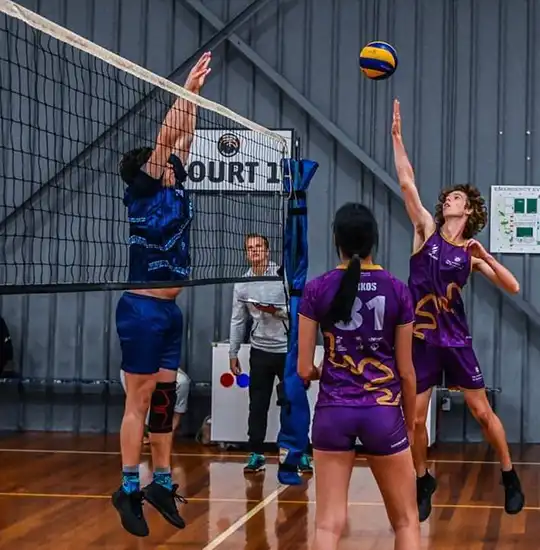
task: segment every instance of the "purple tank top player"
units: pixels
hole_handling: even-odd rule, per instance
[[[486,204],[479,190],[470,184],[458,184],[441,191],[433,216],[423,205],[416,185],[414,172],[403,143],[401,114],[399,101],[395,99],[392,127],[392,137],[396,170],[407,213],[414,227],[413,253],[410,262],[409,287],[415,304],[415,322],[413,344],[413,357],[417,386],[415,444],[415,467],[417,474],[417,491],[418,513],[421,522],[428,518],[432,509],[431,498],[437,487],[436,479],[428,472],[426,462],[428,441],[425,424],[434,387],[441,385],[464,392],[465,401],[473,417],[478,420],[488,441],[492,443],[499,456],[505,493],[505,512],[515,514],[522,510],[525,501],[518,476],[513,468],[503,428],[486,396],[483,374],[474,350],[461,293],[471,273],[476,271],[484,275],[492,284],[511,293],[519,293],[519,284],[513,274],[496,260],[474,237],[486,226],[488,216]]]
[[[396,534],[396,548],[420,550],[420,536],[412,455],[409,444],[415,421],[416,380],[412,359],[412,347],[414,312],[409,288],[381,267],[374,264],[372,257],[378,242],[378,227],[372,212],[361,204],[347,203],[336,212],[333,226],[335,247],[343,264],[309,282],[305,287],[299,308],[298,339],[298,374],[303,380],[320,380],[312,428],[316,481],[317,506],[314,548],[337,550],[341,527],[346,521],[347,498],[357,439],[361,442],[386,504],[391,511],[388,515]],[[313,364],[318,332],[324,336],[324,358],[320,367]]]
[[[421,248],[411,256],[410,265],[409,288],[415,304],[415,323],[414,336],[434,345],[445,347],[463,347],[473,345],[471,339],[461,292],[466,284],[472,269],[472,256],[465,246],[452,243],[441,235],[438,227],[427,239]]]
[[[301,315],[321,323],[323,334],[325,351],[320,382],[317,407],[334,406],[400,406],[401,385],[394,354],[395,334],[396,326],[412,323],[414,318],[410,294],[405,284],[378,265],[362,265],[360,281],[352,310],[351,321],[347,324],[341,322],[324,326],[324,320],[342,279],[345,267],[341,266],[312,280],[306,285],[299,311]]]

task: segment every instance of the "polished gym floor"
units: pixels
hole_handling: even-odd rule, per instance
[[[281,487],[276,480],[277,456],[269,456],[266,472],[247,477],[243,474],[244,454],[221,452],[215,447],[204,447],[194,444],[175,444],[172,475],[189,501],[182,509],[188,525],[182,532],[168,525],[149,505],[145,507],[151,533],[147,539],[136,539],[123,531],[109,497],[120,481],[120,461],[117,436],[78,436],[59,434],[21,434],[0,437],[0,549],[21,550],[50,549],[120,549],[263,550],[309,550],[314,525],[314,480],[307,475],[305,485],[299,488]],[[430,453],[433,470],[439,481],[432,516],[422,526],[422,548],[441,550],[537,550],[540,546],[540,445],[513,450],[516,468],[521,476],[527,499],[525,511],[514,517],[505,516],[498,464],[484,445],[450,446],[440,445]],[[351,484],[348,528],[340,550],[392,550],[393,538],[379,492],[365,461],[359,455]],[[149,454],[145,453],[140,476],[144,485],[150,476]]]

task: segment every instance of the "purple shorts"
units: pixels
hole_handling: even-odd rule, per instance
[[[417,394],[423,393],[429,389],[443,383],[443,372],[445,376],[446,387],[453,389],[483,389],[485,385],[482,373],[476,356],[472,347],[438,347],[417,338],[413,338],[413,359],[417,380]]]
[[[369,407],[356,407],[338,406],[316,407],[314,416],[312,431],[312,444],[314,449],[324,451],[350,451],[354,449],[358,437],[367,454],[378,455],[382,456],[395,454],[408,448],[409,444],[405,423],[401,407],[377,405]]]

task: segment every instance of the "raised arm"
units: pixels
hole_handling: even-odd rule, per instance
[[[186,165],[194,136],[196,124],[196,105],[189,101],[188,104],[182,107],[184,109],[184,115],[181,123],[183,124],[184,130],[178,137],[175,142],[171,153],[175,154],[182,162],[184,166]]]
[[[422,243],[435,229],[435,223],[433,217],[422,204],[415,182],[414,172],[410,162],[402,139],[400,107],[399,101],[395,99],[394,104],[392,132],[395,166],[400,186],[405,202],[406,209],[410,219],[414,226],[416,234],[422,239]]]
[[[153,178],[159,179],[162,175],[171,153],[176,154],[185,165],[187,160],[194,135],[196,120],[196,105],[189,100],[178,98],[166,115],[157,138],[155,147],[144,169]],[[186,90],[198,94],[211,70],[209,66],[211,59],[211,52],[202,55],[190,72],[184,86]]]

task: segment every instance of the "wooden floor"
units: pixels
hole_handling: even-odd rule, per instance
[[[276,457],[270,458],[266,473],[247,478],[243,474],[244,456],[191,445],[177,446],[173,460],[174,478],[190,501],[183,512],[189,526],[183,531],[177,531],[162,520],[152,508],[145,507],[151,533],[147,539],[135,539],[123,531],[108,496],[120,483],[120,462],[117,437],[26,434],[0,438],[0,549],[21,550],[129,549],[254,550],[309,550],[314,524],[314,482],[310,477],[301,488],[280,488],[276,478]],[[422,527],[423,548],[442,550],[537,550],[540,546],[540,446],[514,451],[514,456],[527,496],[527,507],[519,516],[507,517],[502,509],[503,495],[497,464],[484,446],[469,445],[466,449],[445,446],[432,451],[433,469],[439,481],[439,489],[434,498],[435,507],[431,517]],[[359,456],[351,484],[348,530],[340,548],[344,550],[392,550],[393,538],[379,492],[364,460]],[[140,473],[144,484],[151,475],[147,454]]]

